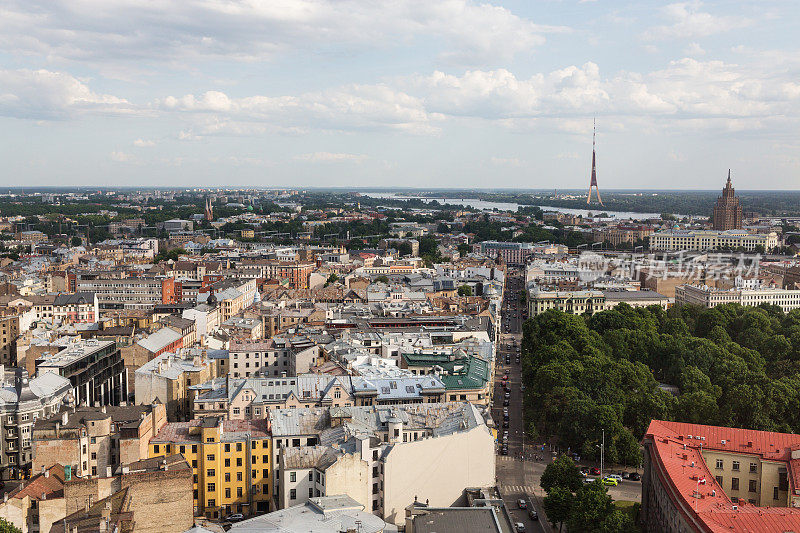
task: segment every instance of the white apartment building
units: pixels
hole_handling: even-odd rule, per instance
[[[760,234],[752,234],[742,230],[715,231],[707,230],[698,231],[688,230],[675,230],[655,233],[650,236],[650,250],[667,251],[694,250],[707,251],[725,249],[743,249],[747,251],[755,251],[757,247],[762,247],[766,252],[778,246],[778,237],[776,233]]]
[[[463,403],[384,407],[341,407],[281,410],[273,415],[272,428],[277,503],[284,508],[304,503],[310,499],[344,492],[389,523],[404,524],[405,509],[416,496],[434,506],[448,507],[462,500],[464,488],[494,485],[495,481],[494,439],[481,410],[476,406]]]
[[[784,312],[788,312],[794,309],[800,308],[800,290],[773,288],[748,288],[736,287],[729,289],[719,289],[706,286],[686,285],[680,285],[675,288],[675,304],[690,304],[709,308],[728,303],[737,303],[743,306],[757,306],[763,303],[781,306]]]

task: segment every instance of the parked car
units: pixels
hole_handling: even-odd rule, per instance
[[[509,406],[509,399],[507,398],[503,400],[503,405],[505,406]]]
[[[231,522],[237,522],[243,520],[244,518],[243,514],[237,513],[233,514],[232,514],[225,517],[225,520]]]
[[[640,481],[641,479],[640,473],[634,472],[629,475],[628,479],[634,481]]]
[[[517,503],[518,503],[518,508],[521,509],[527,509],[527,504],[525,500],[523,499],[519,499]]]
[[[509,453],[508,449],[507,447],[503,447],[502,449],[501,447],[501,455],[507,456]]]
[[[509,428],[509,421],[508,419],[504,419],[502,425],[503,428]]]
[[[621,475],[617,474],[610,474],[606,476],[607,478],[614,479],[618,482],[621,482],[622,480],[623,479]]]
[[[596,481],[596,480],[597,479],[588,477],[583,479],[583,483],[586,484],[590,484]]]
[[[617,486],[619,482],[618,481],[617,479],[610,477],[606,476],[608,477],[603,478],[602,483],[607,486]]]
[[[594,475],[600,475],[600,469],[597,467],[592,467],[590,471],[591,474]]]

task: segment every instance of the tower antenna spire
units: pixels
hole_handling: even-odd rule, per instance
[[[593,142],[592,157],[591,178],[589,191],[587,199],[587,204],[590,204],[592,196],[592,188],[595,190],[599,204],[603,206],[602,200],[600,196],[599,189],[597,182],[596,171],[596,116],[593,119]]]

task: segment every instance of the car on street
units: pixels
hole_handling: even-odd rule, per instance
[[[244,518],[243,514],[237,513],[233,514],[232,514],[225,517],[225,520],[231,522],[237,522],[243,520]]]
[[[620,482],[623,480],[622,476],[618,474],[610,474],[605,477],[609,478],[614,479]]]
[[[517,503],[518,503],[518,508],[521,509],[527,509],[527,504],[525,500],[523,499],[519,499]]]
[[[524,533],[525,531],[525,527],[523,523],[519,522],[515,524],[515,528],[517,533]]]
[[[593,475],[600,475],[600,469],[597,467],[591,467],[590,472]]]
[[[531,520],[538,521],[538,512],[531,507],[528,511],[528,515]]]
[[[504,374],[502,377],[503,382],[504,381],[507,381],[509,378],[508,374]]]
[[[502,448],[501,449],[501,455],[507,456],[509,453],[508,448],[506,447]]]
[[[507,419],[506,418],[503,422],[502,427],[504,428],[508,428],[509,426],[509,420]]]
[[[508,400],[507,398],[503,400],[503,406],[509,406],[509,398]]]
[[[609,477],[605,477],[602,481],[603,485],[610,486],[617,486],[619,482],[617,481],[619,480]]]

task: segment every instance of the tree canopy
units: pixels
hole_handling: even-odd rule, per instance
[[[636,465],[641,461],[639,443],[652,418],[784,432],[800,432],[800,309],[786,314],[777,306],[742,307],[734,303],[709,309],[679,305],[667,311],[657,307],[635,309],[623,304],[591,316],[575,316],[552,310],[525,321],[522,347],[526,418],[541,435],[557,438],[563,446],[590,458],[598,457],[600,440],[605,429],[606,461]],[[666,391],[665,385],[677,387],[678,395]]]

